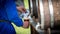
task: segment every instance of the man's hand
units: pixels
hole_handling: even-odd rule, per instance
[[[24,19],[23,28],[28,28],[29,26],[29,19],[24,18],[26,19]]]
[[[23,28],[28,28],[29,26],[29,19],[28,18],[24,18],[23,22],[24,20],[23,24]],[[18,11],[23,13],[27,11],[26,10],[23,6],[18,6],[17,9]]]
[[[22,6],[18,6],[17,9],[18,11],[22,12],[26,12],[26,9]]]

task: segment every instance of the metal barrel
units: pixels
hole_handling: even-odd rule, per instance
[[[42,29],[49,28],[53,28],[55,26],[59,26],[60,24],[60,0],[39,0],[39,4],[40,8],[39,6],[40,12],[40,20],[41,18],[40,24],[41,22],[41,27]],[[38,10],[38,12],[39,12],[39,11]],[[39,17],[39,16],[38,15],[38,17]]]
[[[59,28],[60,24],[60,0],[31,0],[30,3],[30,10],[32,14],[33,12],[33,17],[35,17],[35,20],[33,21],[38,21],[40,24],[40,28],[43,30],[45,30],[49,28],[52,30],[55,29],[59,29],[60,30]],[[31,3],[31,1],[32,1],[32,2]],[[36,20],[37,19],[39,20]]]

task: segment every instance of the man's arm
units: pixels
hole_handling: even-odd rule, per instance
[[[21,20],[18,16],[18,12],[16,8],[16,5],[14,0],[8,0],[10,1],[7,0],[5,5],[6,11],[9,21],[14,22],[14,24],[16,24],[18,26],[23,26],[23,25],[22,18]]]
[[[0,0],[0,4],[1,3],[5,0]]]
[[[4,4],[6,11],[7,15],[9,20],[10,21],[17,25],[18,26],[23,26],[24,28],[28,27],[28,21],[25,21],[24,24],[21,18],[19,18],[18,13],[15,2],[14,0],[8,0],[10,1],[7,0],[5,6]]]

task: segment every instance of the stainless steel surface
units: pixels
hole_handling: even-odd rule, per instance
[[[48,0],[49,4],[50,15],[51,19],[51,27],[55,26],[54,25],[54,13],[53,9],[52,0]]]
[[[44,29],[44,11],[43,4],[43,0],[39,0],[40,2],[40,9],[41,21],[41,29]]]
[[[36,22],[36,21],[33,20],[32,18],[33,22],[31,22],[32,26],[35,28],[36,31],[39,32],[39,34],[45,34],[45,32],[47,32],[48,34],[51,34],[52,33],[51,30],[52,30],[52,27],[54,29],[55,28],[55,25],[57,27],[58,26],[58,29],[60,24],[60,7],[59,6],[60,6],[60,1],[59,0],[57,1],[57,0],[35,0],[35,1],[34,0],[32,4],[34,3],[35,6],[34,6],[34,8],[33,8],[35,11],[34,12],[38,12],[39,11],[40,14],[39,13],[38,20],[39,20],[39,16],[40,16],[40,19],[41,21]],[[38,4],[38,1],[39,1],[39,4]],[[35,13],[35,14],[38,14],[38,13]],[[36,7],[36,10],[35,10]],[[46,31],[43,31],[46,30]],[[39,8],[39,10],[38,9]],[[46,13],[48,13],[46,14]],[[47,28],[45,29],[45,28]],[[35,1],[36,1],[36,2]],[[59,2],[58,1],[59,1]],[[35,2],[35,3],[34,2]],[[36,10],[37,10],[37,11]],[[40,10],[40,11],[39,10]]]

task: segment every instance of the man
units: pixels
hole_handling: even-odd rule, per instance
[[[23,22],[18,16],[18,13],[16,7],[15,0],[0,0],[0,34],[16,34],[15,30],[11,23],[12,21],[16,26],[20,27],[21,26],[25,27],[23,26],[28,27],[24,25],[26,24],[24,23]],[[22,8],[21,9],[22,11]]]

